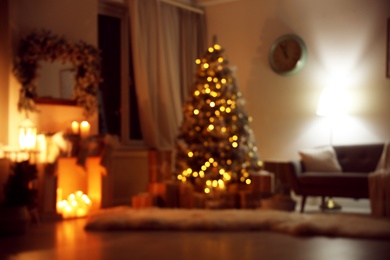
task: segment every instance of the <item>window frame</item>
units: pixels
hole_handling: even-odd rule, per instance
[[[145,148],[146,146],[144,140],[140,139],[131,139],[130,136],[130,86],[131,82],[135,82],[130,77],[129,71],[130,67],[130,62],[129,58],[121,59],[121,90],[120,88],[121,96],[120,100],[121,104],[121,135],[120,137],[121,145],[134,148]],[[128,6],[125,4],[119,4],[99,2],[98,15],[105,15],[121,19],[120,20],[121,42],[121,57],[130,57],[129,55],[131,50],[130,47],[130,30],[129,21]]]

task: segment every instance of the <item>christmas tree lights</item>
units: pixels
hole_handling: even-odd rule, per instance
[[[251,184],[250,172],[260,170],[261,164],[253,134],[249,124],[252,119],[244,112],[244,101],[241,93],[238,89],[232,69],[228,65],[228,60],[224,55],[224,51],[219,44],[214,43],[203,56],[195,61],[197,65],[196,79],[191,93],[183,106],[184,117],[177,136],[176,155],[176,178],[183,182],[191,182],[206,193],[211,193],[216,190],[222,190],[232,183],[238,183]]]

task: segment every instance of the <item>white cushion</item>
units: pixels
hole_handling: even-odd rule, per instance
[[[324,146],[324,147],[305,149],[301,150],[298,152],[304,165],[306,171],[312,171],[333,172],[341,172],[342,169],[337,159],[337,157],[333,147],[329,146]]]

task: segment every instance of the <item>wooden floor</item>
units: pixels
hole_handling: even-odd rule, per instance
[[[123,232],[88,232],[83,229],[87,219],[78,219],[62,221],[33,224],[25,235],[17,236],[0,237],[0,259],[26,259],[33,260],[38,259],[42,260],[49,259],[137,259],[197,259],[264,259],[315,260],[319,259],[328,260],[364,260],[368,259],[373,260],[390,259],[390,241],[335,238],[321,237],[296,237],[284,234],[265,232],[167,232],[163,231]]]

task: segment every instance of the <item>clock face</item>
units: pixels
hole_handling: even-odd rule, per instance
[[[271,48],[269,59],[270,59],[270,64],[273,70],[278,73],[282,75],[291,75],[297,72],[303,68],[306,58],[306,48],[304,43],[298,36],[294,35],[286,35],[277,39]]]

